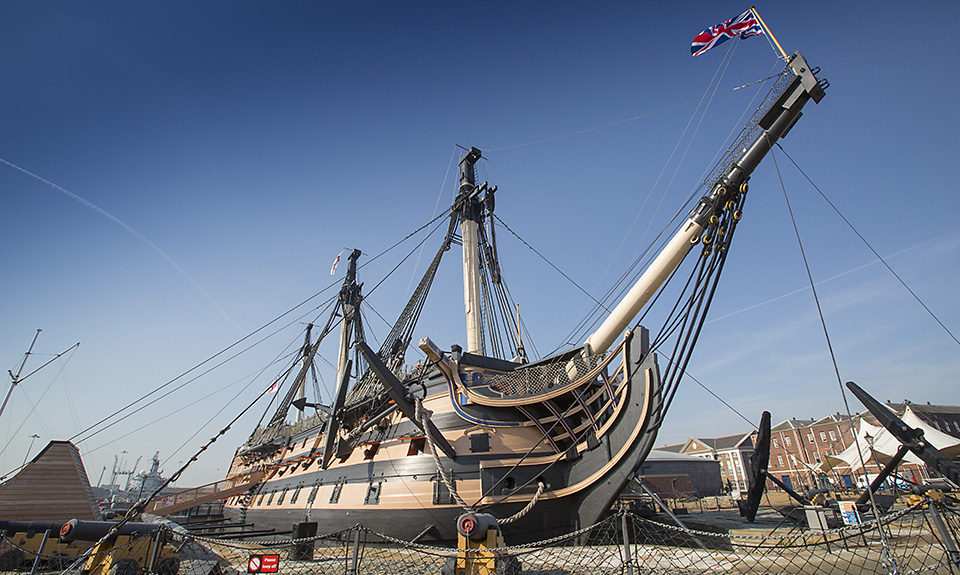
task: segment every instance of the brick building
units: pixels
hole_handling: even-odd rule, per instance
[[[881,459],[872,454],[873,442],[878,434],[876,429],[872,435],[867,431],[861,434],[861,448],[864,454],[862,465],[856,460],[851,464],[837,457],[854,444],[854,434],[861,429],[861,419],[868,429],[879,425],[875,418],[868,413],[849,416],[837,413],[817,420],[787,420],[771,428],[771,447],[768,471],[793,490],[823,487],[829,484],[836,488],[853,488],[865,479],[865,475],[880,473]],[[907,406],[926,424],[955,438],[960,442],[960,407],[912,403],[906,401],[898,404],[887,402],[887,406],[900,417],[904,416]],[[900,475],[919,481],[928,478],[927,469],[914,457],[908,457],[899,469]],[[767,488],[777,489],[770,481]],[[756,442],[756,431],[751,435]]]
[[[872,453],[873,447],[880,453],[877,435],[886,432],[877,428],[879,422],[868,413],[851,416],[835,413],[819,419],[789,419],[772,427],[768,472],[793,490],[801,491],[830,485],[834,488],[854,488],[872,474],[880,473],[881,465],[892,453],[878,457]],[[684,443],[657,449],[719,461],[722,481],[727,492],[747,489],[750,484],[749,472],[757,433],[753,432],[716,438],[690,438]],[[908,407],[923,423],[944,434],[942,443],[950,443],[948,436],[956,439],[958,445],[944,452],[949,458],[960,454],[960,406],[918,404],[907,401],[895,404],[888,401],[887,406],[902,418]],[[929,477],[927,470],[917,458],[909,456],[898,470],[901,476],[921,481]],[[855,445],[854,435],[859,432],[864,465],[855,457],[851,465],[850,448]],[[774,483],[768,481],[768,489],[779,489]],[[847,454],[847,460],[837,457],[843,453]],[[897,448],[884,445],[888,451]]]
[[[823,466],[820,465],[828,456],[840,454],[853,442],[853,426],[849,417],[838,413],[816,420],[787,420],[771,428],[771,444],[768,471],[793,490],[802,490],[820,487]],[[845,474],[837,477],[840,485],[853,485],[853,478],[848,469]],[[755,441],[756,431],[752,435]]]

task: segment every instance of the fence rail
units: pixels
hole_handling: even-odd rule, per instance
[[[251,558],[277,556],[279,573],[295,575],[321,574],[340,575],[381,574],[508,575],[651,574],[702,574],[757,573],[821,574],[874,573],[881,574],[960,573],[960,556],[954,543],[960,524],[956,508],[929,500],[874,521],[837,529],[817,530],[794,527],[738,529],[733,535],[679,528],[621,511],[596,524],[567,535],[527,545],[472,551],[400,541],[361,524],[349,530],[299,539],[271,538],[253,542],[230,541],[167,531],[163,537],[170,540],[161,556],[168,558],[162,567],[153,570],[164,575],[223,575],[248,572]],[[0,540],[0,563],[5,571],[29,571],[36,556],[13,536]],[[148,559],[127,556],[122,570],[114,560],[111,572],[144,573]],[[56,572],[65,567],[53,551],[41,554],[40,571]],[[21,564],[12,566],[10,559],[21,557]],[[170,558],[170,549],[176,549],[175,561]]]

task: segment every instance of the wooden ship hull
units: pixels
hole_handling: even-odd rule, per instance
[[[455,460],[443,462],[461,499],[478,510],[493,506],[501,520],[530,507],[527,513],[504,529],[508,540],[516,543],[568,532],[596,522],[609,508],[652,447],[656,433],[647,427],[660,383],[655,355],[643,353],[643,336],[630,337],[604,362],[603,369],[612,363],[616,368],[609,377],[584,377],[565,386],[547,405],[541,400],[509,406],[494,406],[450,400],[474,391],[436,367],[424,376],[427,395],[422,406],[433,412],[430,418],[455,453]],[[320,468],[325,435],[308,432],[293,436],[271,465],[277,470],[252,494],[237,496],[226,505],[229,515],[261,528],[289,530],[293,523],[316,521],[321,532],[334,532],[361,524],[399,539],[455,540],[457,517],[466,511],[455,501],[440,475],[422,429],[397,409],[380,428],[376,427],[343,459],[335,456],[327,469]],[[490,359],[463,355],[460,365],[465,381],[503,374],[490,368]],[[245,470],[242,452],[234,461],[238,472]],[[553,427],[552,437],[542,432]]]
[[[749,176],[773,145],[792,128],[806,102],[823,98],[825,85],[796,52],[757,113],[704,184],[707,191],[629,291],[581,346],[542,361],[527,362],[519,336],[519,319],[511,327],[516,337],[509,355],[483,351],[501,336],[486,335],[491,314],[480,307],[494,292],[509,301],[509,291],[502,290],[493,222],[494,188],[475,182],[474,166],[482,154],[472,147],[460,161],[460,187],[443,245],[379,351],[370,350],[362,335],[360,286],[355,283],[358,251],[354,249],[337,305],[319,339],[313,343],[308,326],[297,377],[270,423],[257,429],[235,455],[227,479],[263,475],[256,485],[229,498],[224,511],[236,521],[287,533],[295,522],[318,522],[318,533],[332,533],[360,524],[391,537],[407,540],[455,540],[457,517],[466,512],[485,512],[497,518],[508,545],[570,532],[600,520],[651,450],[659,427],[686,366],[710,304],[743,205]],[[426,359],[415,369],[404,368],[404,355],[441,257],[453,243],[462,243],[467,334],[466,352],[456,345],[446,352],[426,338],[418,344]],[[677,301],[669,330],[678,342],[664,358],[662,374],[656,352],[665,349],[663,339],[651,344],[646,328],[632,323],[693,250],[698,254],[689,281]],[[306,403],[304,382],[322,337],[340,325],[336,396],[330,407]],[[291,405],[303,410],[308,404],[318,409],[318,415],[288,424],[285,418]]]

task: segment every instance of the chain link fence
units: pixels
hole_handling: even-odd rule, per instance
[[[275,572],[294,575],[320,574],[341,575],[381,574],[388,575],[521,575],[782,573],[787,574],[874,574],[960,573],[960,556],[955,543],[960,520],[957,509],[929,499],[875,521],[833,529],[816,530],[801,526],[769,528],[750,526],[724,533],[687,529],[620,511],[595,524],[564,536],[520,546],[467,550],[407,542],[390,537],[362,524],[348,530],[299,539],[277,538],[242,542],[188,534],[163,527],[153,534],[119,539],[115,547],[79,560],[59,552],[56,545],[44,548],[38,559],[36,541],[17,534],[0,539],[0,568],[3,572],[132,575],[151,572],[167,575],[224,575],[253,572]]]

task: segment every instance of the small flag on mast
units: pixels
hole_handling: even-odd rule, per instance
[[[330,275],[335,275],[342,253],[342,250],[335,259],[333,263],[331,268]]]
[[[267,393],[275,393],[279,388],[280,383],[280,379],[278,378],[271,386],[266,392]]]
[[[737,17],[706,29],[694,38],[691,47],[692,56],[697,56],[726,41],[739,35],[741,39],[759,35],[763,33],[763,28],[751,8]]]

